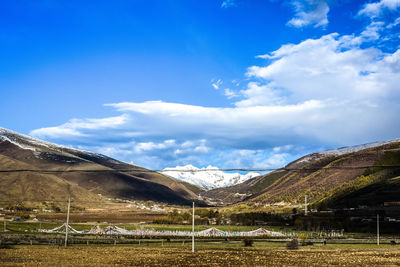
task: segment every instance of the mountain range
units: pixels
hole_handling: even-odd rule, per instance
[[[187,165],[185,166],[178,166],[174,168],[165,168],[161,173],[165,175],[170,176],[179,180],[187,182],[198,186],[206,190],[231,186],[239,184],[244,182],[252,178],[256,177],[260,175],[259,173],[251,172],[245,174],[224,172],[217,168],[218,167],[209,166],[205,168],[198,168],[192,165]]]
[[[194,200],[201,204],[200,198],[210,205],[226,205],[238,203],[246,203],[252,206],[268,206],[272,205],[285,206],[302,204],[306,194],[311,205],[316,208],[371,206],[392,203],[400,203],[400,139],[390,141],[343,148],[313,153],[300,158],[279,169],[264,175],[253,173],[242,175],[238,173],[225,173],[212,166],[200,169],[190,165],[164,170],[160,173],[113,159],[101,154],[74,149],[46,142],[2,128],[0,128],[0,202],[41,201],[64,201],[70,196],[75,200],[84,203],[102,203],[110,200],[149,200],[174,204],[189,205]]]

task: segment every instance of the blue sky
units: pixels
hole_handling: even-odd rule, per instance
[[[154,169],[190,164],[200,167],[211,165],[223,168],[272,168],[279,167],[300,156],[314,151],[396,138],[400,137],[400,49],[400,0],[361,1],[335,0],[259,0],[249,1],[239,0],[87,1],[48,1],[2,1],[0,12],[0,126],[56,143],[98,152],[129,162]]]

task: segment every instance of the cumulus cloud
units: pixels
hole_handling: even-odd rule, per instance
[[[341,100],[368,101],[378,101],[397,90],[395,85],[399,78],[397,73],[386,62],[391,55],[374,48],[349,47],[360,36],[344,36],[340,37],[336,34],[330,34],[317,39],[306,40],[297,45],[286,45],[266,56],[264,56],[275,60],[267,66],[253,66],[248,69],[248,76],[264,79],[273,91],[279,90],[291,96],[286,97],[286,101],[304,101],[310,98],[319,99],[334,99],[339,104]]]
[[[132,162],[137,165],[154,169],[162,169],[168,166],[186,165],[190,163],[200,165],[204,165],[210,163],[203,160],[202,156],[211,152],[212,152],[212,148],[208,147],[207,141],[205,140],[178,141],[170,139],[157,142],[158,141],[139,142],[132,140],[125,140],[117,142],[106,140],[92,144],[70,145],[78,149],[93,151],[128,162]]]
[[[365,16],[367,16],[371,18],[375,18],[381,16],[385,10],[392,11],[393,11],[397,10],[400,6],[400,0],[381,0],[379,1],[365,4],[363,8],[358,12],[358,15]]]
[[[322,0],[296,0],[291,2],[295,12],[295,16],[288,22],[288,25],[293,27],[300,28],[311,25],[315,27],[325,27],[328,23],[328,13],[330,9],[326,1]]]

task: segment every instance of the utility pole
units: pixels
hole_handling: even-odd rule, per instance
[[[379,247],[380,243],[380,241],[379,238],[380,240],[379,235],[379,214],[377,214],[377,244]]]
[[[65,247],[67,246],[68,232],[69,219],[70,207],[70,198],[69,196],[68,202],[67,217],[67,219],[65,229]]]
[[[192,218],[192,253],[194,253],[194,222],[195,218],[194,220],[195,216],[194,218],[195,214],[195,210],[194,203],[193,201],[193,205]]]
[[[308,212],[307,209],[307,193],[305,196],[305,215],[306,217]]]

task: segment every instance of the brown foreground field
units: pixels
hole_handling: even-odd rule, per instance
[[[396,249],[363,250],[351,249],[302,249],[298,250],[270,249],[203,249],[193,253],[187,248],[141,248],[129,246],[72,246],[67,248],[54,246],[17,246],[11,249],[0,249],[0,266],[106,266],[110,265],[131,266],[333,266],[400,266],[400,251]]]

